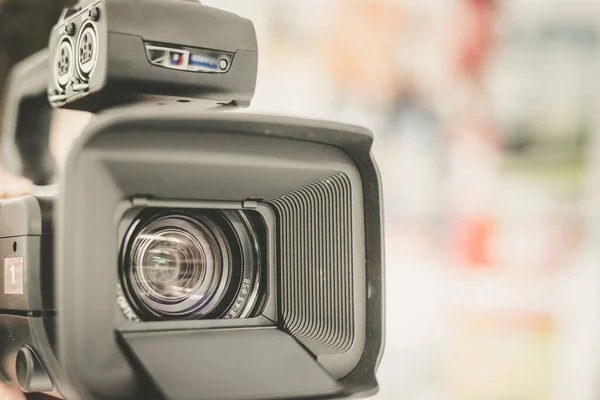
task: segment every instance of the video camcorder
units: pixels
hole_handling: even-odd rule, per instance
[[[380,180],[371,152],[372,134],[362,127],[312,120],[214,111],[248,106],[255,91],[258,54],[256,36],[252,22],[233,14],[185,0],[84,0],[65,12],[51,34],[48,50],[23,62],[10,77],[4,120],[4,152],[12,169],[45,183],[53,174],[46,143],[50,108],[71,108],[98,113],[72,148],[60,186],[60,196],[28,196],[0,201],[0,379],[27,392],[43,392],[66,399],[305,399],[368,396],[377,392],[376,370],[382,355],[384,338],[384,279]]]

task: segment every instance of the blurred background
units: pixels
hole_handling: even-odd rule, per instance
[[[387,253],[387,347],[380,369],[381,399],[428,400],[444,399],[485,400],[599,399],[600,395],[600,213],[600,115],[600,2],[584,0],[302,0],[203,0],[208,4],[251,18],[257,27],[260,48],[259,83],[251,111],[330,119],[368,126],[376,135],[375,152],[384,182]]]
[[[249,111],[328,119],[363,125],[375,132],[375,154],[382,174],[385,209],[387,287],[387,343],[379,374],[381,391],[375,399],[430,400],[596,400],[600,395],[600,153],[600,0],[201,0],[205,4],[232,11],[253,20],[258,32],[260,55],[257,94]],[[82,126],[70,124],[74,135],[62,135],[67,142],[77,135]]]

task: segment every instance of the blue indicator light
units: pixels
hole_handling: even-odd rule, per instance
[[[213,58],[204,55],[196,54],[190,54],[189,63],[190,66],[200,68],[214,70],[218,70],[218,66],[217,61]]]

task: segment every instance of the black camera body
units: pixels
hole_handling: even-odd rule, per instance
[[[44,392],[67,399],[79,398],[57,358],[56,335],[56,310],[54,292],[54,266],[53,225],[55,196],[43,197],[26,196],[21,198],[0,200],[0,251],[2,274],[2,290],[0,294],[0,302],[2,309],[0,320],[0,347],[2,358],[2,367],[0,378],[6,383],[19,385],[23,390]]]
[[[48,150],[48,132],[53,108],[66,108],[94,112],[98,112],[108,108],[142,103],[147,104],[189,106],[195,109],[234,109],[248,106],[254,94],[257,78],[258,54],[256,34],[251,21],[231,13],[205,6],[196,1],[180,0],[82,0],[74,7],[65,10],[50,35],[48,48],[20,63],[12,72],[6,84],[2,124],[3,138],[3,167],[28,178],[40,186],[53,182],[55,171],[54,162]]]
[[[383,348],[383,278],[381,210],[378,173],[370,155],[371,134],[362,128],[327,122],[237,114],[197,113],[145,107],[104,113],[77,143],[71,154],[57,212],[52,210],[50,199],[29,196],[0,202],[0,244],[4,261],[1,331],[3,376],[27,390],[59,393],[63,398],[106,399],[116,398],[241,399],[337,397],[372,394],[377,388],[375,373]],[[223,309],[211,314],[176,316],[146,306],[131,269],[136,237],[144,237],[144,229],[160,218],[210,218],[213,231],[238,228],[237,234],[221,236],[239,248],[219,252],[230,256],[229,272],[246,268],[243,277],[227,278],[227,287],[234,287],[234,297],[221,297]],[[147,283],[154,278],[146,277],[137,283]]]
[[[255,56],[243,40],[238,45],[204,45],[176,39],[126,33],[125,15],[114,11],[146,3],[179,21],[182,9],[204,10],[198,4],[174,0],[154,1],[105,0],[82,2],[75,10],[67,10],[52,35],[48,55],[39,54],[12,77],[24,77],[37,67],[38,75],[51,74],[49,99],[53,106],[94,110],[129,103],[149,103],[100,112],[72,148],[58,195],[51,197],[27,196],[0,202],[0,379],[27,392],[45,392],[67,399],[103,400],[116,399],[302,399],[370,396],[377,391],[376,371],[384,348],[384,281],[382,211],[379,173],[371,153],[372,133],[361,127],[323,121],[232,113],[201,112],[197,109],[223,102],[235,106],[244,105],[253,95],[256,71]],[[81,60],[95,60],[85,90],[72,89],[82,74],[57,77],[56,55],[65,37],[61,27],[76,24],[66,35],[85,37],[91,19],[99,49]],[[246,30],[256,40],[244,19],[210,9],[208,27],[220,35]],[[186,55],[188,62],[178,70],[154,63],[151,51],[172,51]],[[14,81],[8,102],[16,105],[39,91]],[[38,128],[20,130],[24,125],[13,122],[12,138],[48,136]],[[188,96],[198,99],[196,106],[166,107],[155,103]],[[132,36],[131,48],[123,49],[110,38],[118,27],[118,35]],[[223,71],[188,69],[191,61],[225,67]],[[55,83],[62,87],[64,97],[57,98]],[[248,74],[255,76],[242,84],[237,79]],[[211,63],[209,54],[228,62]],[[130,17],[137,21],[146,11]],[[20,121],[14,114],[7,120]]]
[[[198,2],[175,0],[100,0],[82,2],[76,7],[65,10],[61,19],[52,31],[50,39],[50,71],[48,83],[48,101],[54,106],[90,111],[98,111],[110,106],[138,103],[159,103],[194,102],[202,108],[224,106],[243,107],[249,105],[256,84],[258,53],[256,36],[252,22],[237,15],[202,5]]]

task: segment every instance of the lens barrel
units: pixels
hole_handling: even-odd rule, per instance
[[[251,316],[258,302],[261,270],[261,257],[256,233],[254,227],[243,211],[229,210],[205,210],[194,211],[164,210],[146,210],[137,215],[125,237],[121,253],[121,284],[126,298],[141,320],[166,320],[240,318]]]

